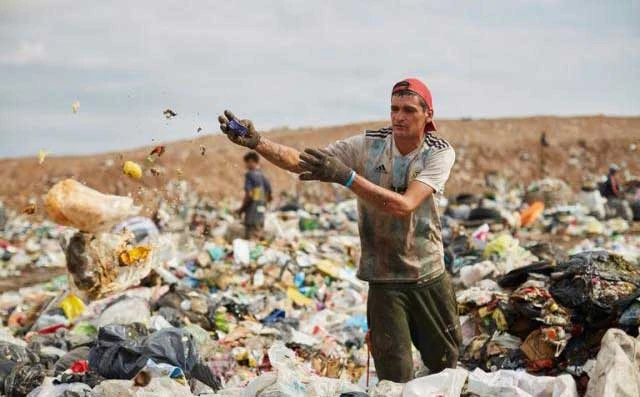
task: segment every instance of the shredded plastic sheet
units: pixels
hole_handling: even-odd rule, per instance
[[[596,365],[591,375],[591,379],[588,385],[586,397],[606,396],[629,397],[640,396],[640,337],[634,338],[617,329],[609,329],[601,341],[601,347],[596,359]]]

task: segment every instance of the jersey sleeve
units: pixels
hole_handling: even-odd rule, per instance
[[[362,154],[364,150],[365,140],[364,134],[354,136],[341,140],[339,140],[325,147],[325,150],[337,158],[347,166],[359,173],[361,173],[360,167]]]
[[[416,180],[433,188],[436,193],[444,194],[444,188],[449,176],[455,161],[455,151],[450,147],[445,148],[447,149],[440,150],[430,155],[423,169],[415,179]]]

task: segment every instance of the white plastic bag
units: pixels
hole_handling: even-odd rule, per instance
[[[118,380],[112,379],[103,381],[93,389],[96,397],[192,397],[193,395],[188,386],[182,385],[167,376],[160,378],[152,378],[149,384],[143,387],[134,386],[133,381],[129,380]]]
[[[66,248],[67,269],[69,273],[69,283],[72,290],[76,295],[91,300],[96,300],[127,289],[137,284],[151,272],[152,268],[158,267],[158,261],[155,256],[157,245],[154,240],[148,245],[137,245],[132,233],[125,231],[119,233],[100,233],[96,235],[79,232],[72,237]],[[134,261],[130,259],[135,251],[145,253]],[[123,254],[132,262],[127,265],[122,263]]]
[[[545,376],[536,376],[528,374],[524,371],[500,370],[491,373],[487,373],[478,368],[468,375],[468,391],[482,396],[519,397],[577,397],[578,395],[575,382],[570,375],[562,375],[557,377]]]
[[[249,241],[242,239],[234,239],[233,242],[233,248],[234,262],[239,265],[246,265],[250,264],[250,248]]]
[[[47,194],[45,201],[45,208],[50,218],[55,222],[62,225],[74,227],[82,231],[91,232],[107,231],[117,224],[132,216],[137,215],[141,208],[134,206],[132,198],[103,194],[72,179],[67,179],[54,185]]]
[[[454,397],[460,396],[463,387],[466,381],[468,374],[467,370],[460,368],[453,369],[448,368],[439,373],[415,379],[406,384],[401,397],[416,397],[431,396]]]
[[[81,383],[72,383],[55,385],[51,384],[44,384],[31,391],[26,397],[57,397],[67,393],[70,395],[85,395],[85,393],[90,396],[91,388],[87,384]]]
[[[640,396],[640,337],[635,339],[618,329],[609,329],[602,339],[601,345],[587,390],[586,397],[605,396],[614,396],[625,397]]]
[[[148,326],[151,320],[149,304],[145,300],[135,297],[130,298],[126,298],[107,307],[101,314],[96,324],[99,328],[109,324],[121,324],[142,323]]]
[[[471,265],[465,266],[460,269],[460,278],[463,283],[466,287],[470,287],[480,280],[496,271],[495,265],[489,260],[487,260]]]
[[[386,380],[381,380],[368,394],[372,397],[402,397],[403,389],[406,384],[400,383],[395,383],[391,381]]]

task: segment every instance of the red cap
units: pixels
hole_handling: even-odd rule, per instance
[[[429,89],[423,82],[418,79],[413,78],[409,78],[399,82],[395,84],[392,90],[392,95],[399,91],[407,90],[412,92],[421,97],[427,104],[429,109],[433,110],[432,97]],[[434,121],[430,121],[432,122],[426,124],[424,131],[428,133],[432,131],[436,131],[436,126]]]

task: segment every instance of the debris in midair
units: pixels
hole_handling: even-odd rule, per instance
[[[206,151],[206,147],[204,145],[200,145],[200,153],[203,157],[205,155]]]
[[[176,170],[175,170],[178,176],[181,177],[183,176],[183,172],[180,168],[176,168]]]
[[[39,165],[42,165],[44,161],[46,156],[47,156],[48,152],[47,153],[44,149],[40,149],[38,153],[38,161]]]
[[[155,168],[151,168],[150,171],[152,174],[152,175],[156,176],[160,176],[161,174],[161,172]]]
[[[22,209],[22,213],[28,215],[34,215],[37,210],[37,205],[34,203],[30,203],[32,204],[29,204],[25,207]]]
[[[166,119],[170,119],[178,115],[171,109],[165,109],[163,113]]]
[[[74,114],[77,113],[78,113],[80,106],[80,102],[76,100],[72,104],[72,110]]]
[[[165,146],[163,145],[158,145],[150,152],[150,156],[154,156],[160,157],[165,151]]]
[[[123,168],[123,173],[128,176],[132,178],[139,179],[142,177],[142,168],[136,163],[132,161],[129,160],[124,163]]]
[[[198,127],[197,130],[198,133],[202,131],[202,127]]]

